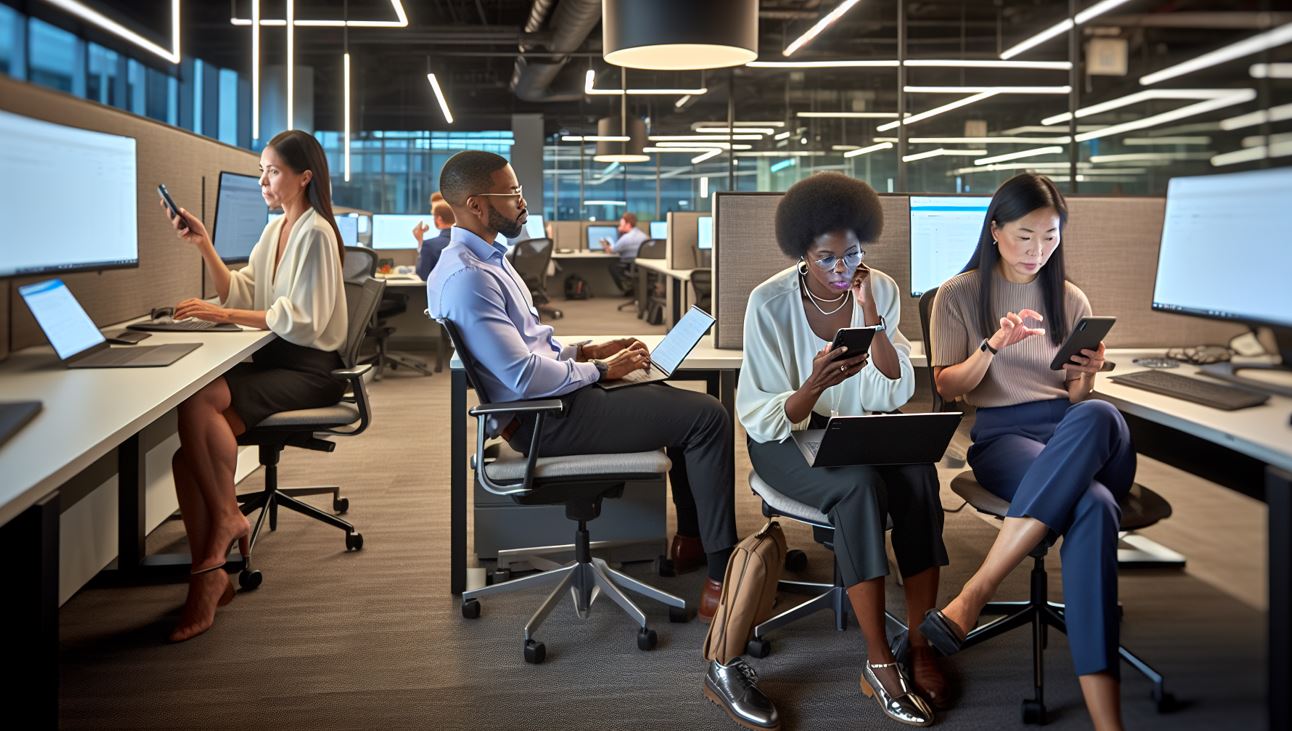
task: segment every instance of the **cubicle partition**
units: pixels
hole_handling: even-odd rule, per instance
[[[668,212],[667,217],[667,251],[666,256],[667,266],[672,269],[684,270],[697,268],[696,250],[697,238],[697,225],[700,217],[707,214],[699,212]]]
[[[1163,197],[1068,197],[1069,218],[1062,244],[1069,279],[1082,288],[1089,298],[1095,315],[1114,315],[1119,319],[1107,340],[1109,347],[1163,347],[1226,342],[1244,329],[1240,326],[1154,312],[1151,305],[1164,212]],[[750,291],[775,272],[793,263],[781,253],[775,241],[774,215],[782,193],[719,193],[715,194],[714,308],[716,345],[720,348],[742,348],[745,307]],[[918,300],[910,296],[910,236],[909,195],[880,195],[885,221],[880,240],[865,247],[867,265],[894,277],[902,293],[900,331],[913,342],[920,339]]]
[[[63,274],[62,278],[96,324],[101,326],[146,314],[151,308],[202,295],[202,263],[196,250],[177,239],[157,204],[156,185],[164,182],[178,204],[201,216],[209,228],[213,219],[220,171],[257,174],[258,157],[254,153],[123,111],[0,76],[0,109],[47,121],[131,137],[137,140],[137,203],[139,247],[139,267]],[[24,305],[17,301],[17,286],[42,278],[15,278],[7,288],[4,307],[0,311],[1,342],[13,350],[44,343],[45,338]],[[93,222],[78,222],[79,230],[64,230],[64,222],[49,222],[58,235],[93,236]],[[24,246],[39,245],[39,241],[19,243]]]
[[[587,249],[582,234],[582,222],[577,221],[551,221],[547,224],[551,229],[554,244],[554,248],[578,251]]]

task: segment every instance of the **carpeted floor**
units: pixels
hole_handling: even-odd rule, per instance
[[[464,620],[448,590],[448,373],[419,378],[399,372],[372,386],[375,420],[368,434],[340,442],[334,454],[289,452],[281,465],[284,484],[339,481],[351,501],[348,515],[366,537],[363,552],[345,553],[341,532],[287,513],[256,551],[265,584],[220,611],[212,631],[180,646],[163,644],[184,597],[182,585],[84,589],[61,609],[62,724],[69,727],[579,728],[583,729],[736,728],[701,695],[703,624],[669,624],[665,610],[643,601],[661,640],[655,652],[637,651],[634,626],[614,607],[598,606],[587,622],[578,622],[567,602],[555,611],[541,630],[549,655],[543,666],[526,665],[521,658],[521,626],[544,596],[540,591],[487,600],[480,620]],[[1163,671],[1186,707],[1166,716],[1155,712],[1144,680],[1123,664],[1125,715],[1129,729],[1254,728],[1262,723],[1264,615],[1258,598],[1241,601],[1197,574],[1194,566],[1224,566],[1226,556],[1174,572],[1124,571],[1121,580],[1124,642]],[[790,728],[895,727],[856,686],[863,648],[854,626],[840,635],[824,613],[774,634],[774,653],[754,664]],[[1024,630],[963,653],[950,663],[964,690],[958,705],[939,719],[945,729],[1020,727],[1019,701],[1030,692],[1031,636]],[[943,573],[944,596],[959,586],[983,557],[996,528],[967,509],[947,514],[945,536],[953,564]],[[1052,728],[1089,728],[1063,636],[1051,632],[1045,665]],[[642,327],[631,315],[611,316],[612,300],[568,306],[558,333]],[[809,552],[809,575],[828,579],[831,559],[801,526],[788,526],[790,543]],[[1210,515],[1187,509],[1188,494],[1175,501],[1174,535],[1206,534]],[[687,598],[698,597],[702,574],[655,580],[644,563],[626,570]],[[740,532],[745,535],[762,523],[757,504],[742,481],[736,486]],[[183,540],[179,522],[170,522],[150,536],[151,550],[174,547]],[[1002,598],[1023,598],[1028,574],[1020,568],[1002,590]],[[1192,484],[1205,501],[1232,500],[1221,488]],[[742,433],[737,435],[737,475],[748,471]],[[889,609],[902,613],[901,590],[889,582]],[[1232,501],[1220,507],[1238,515],[1261,513]],[[1057,563],[1052,562],[1051,593],[1061,593]],[[944,506],[955,510],[960,500],[944,489]],[[1140,469],[1173,478],[1165,468],[1147,463]],[[1259,519],[1251,518],[1247,530],[1261,534]],[[259,488],[258,472],[241,489]]]

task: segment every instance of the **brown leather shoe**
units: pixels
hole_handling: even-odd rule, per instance
[[[707,577],[698,608],[698,616],[701,621],[706,623],[711,622],[719,606],[722,593],[723,583]]]
[[[700,538],[675,534],[671,543],[668,555],[673,562],[675,574],[687,573],[698,568],[706,563],[706,555]]]
[[[909,651],[909,663],[912,673],[912,679],[918,691],[936,709],[945,710],[951,703],[948,683],[941,666],[941,657],[931,646],[910,646]]]

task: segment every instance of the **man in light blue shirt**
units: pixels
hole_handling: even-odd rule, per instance
[[[708,561],[708,579],[698,608],[701,619],[711,619],[719,601],[726,564],[737,539],[734,514],[733,427],[725,408],[710,396],[657,383],[610,390],[591,386],[599,380],[614,380],[650,365],[647,347],[631,337],[607,342],[563,345],[553,337],[553,328],[540,322],[528,289],[504,256],[505,248],[493,242],[500,232],[509,238],[519,235],[527,218],[526,202],[512,168],[503,157],[480,151],[464,151],[453,156],[443,167],[439,186],[456,219],[450,242],[427,281],[428,307],[433,317],[454,322],[477,365],[483,400],[494,402],[559,397],[566,403],[562,417],[544,420],[539,444],[543,456],[647,451],[666,448],[673,465],[670,478],[679,528],[669,552],[680,572]],[[528,452],[535,422],[533,415],[505,415],[490,427],[521,453]]]
[[[630,266],[637,258],[640,248],[649,238],[648,234],[637,227],[637,216],[631,212],[625,212],[617,225],[619,236],[613,244],[605,248],[605,252],[619,255],[619,261],[610,265],[610,273],[618,289],[626,294],[633,294],[634,284]]]

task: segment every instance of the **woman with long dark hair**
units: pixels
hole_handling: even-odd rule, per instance
[[[230,546],[236,542],[245,559],[251,527],[237,505],[233,482],[237,459],[237,437],[274,412],[334,405],[342,395],[343,385],[329,374],[343,365],[338,352],[347,337],[348,320],[341,265],[344,249],[332,210],[329,173],[325,153],[312,135],[293,129],[276,135],[261,152],[261,194],[270,208],[282,208],[285,214],[266,226],[245,268],[233,272],[224,265],[200,219],[183,209],[171,219],[179,237],[198,248],[219,296],[219,304],[189,298],[175,306],[175,319],[194,318],[268,330],[279,336],[254,354],[252,363],[240,364],[183,402],[178,411],[181,446],[172,459],[174,483],[193,558],[186,605],[170,640],[183,641],[210,629],[216,609],[234,599],[234,587],[223,569]]]
[[[1087,706],[1097,730],[1120,729],[1117,579],[1118,502],[1130,491],[1137,461],[1126,423],[1118,411],[1106,402],[1090,399],[1096,375],[1104,363],[1105,346],[1083,351],[1057,372],[1048,366],[1079,319],[1092,313],[1086,295],[1065,277],[1061,237],[1068,218],[1066,204],[1052,181],[1040,175],[1022,174],[1007,181],[995,193],[985,218],[976,253],[963,272],[939,287],[931,324],[931,355],[937,389],[945,400],[963,399],[977,408],[968,460],[979,483],[1011,504],[1001,530],[982,565],[948,605],[928,612],[919,630],[944,654],[956,652],[1002,581],[1041,541],[1063,536],[1061,555],[1067,629],[1074,665]]]

